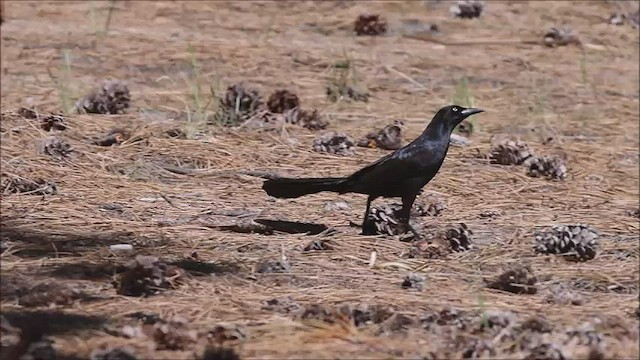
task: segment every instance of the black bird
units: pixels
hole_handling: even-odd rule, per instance
[[[400,197],[402,201],[402,208],[399,214],[400,227],[405,231],[410,230],[409,221],[410,211],[417,196],[421,190],[438,172],[445,158],[449,147],[450,137],[455,127],[466,118],[485,110],[474,108],[465,108],[454,104],[440,109],[420,136],[407,145],[387,155],[347,177],[303,178],[291,178],[271,177],[265,180],[262,187],[268,195],[280,198],[293,198],[325,191],[342,194],[347,193],[356,193],[368,195],[367,203],[362,226],[364,234],[366,228],[371,202],[379,197]]]

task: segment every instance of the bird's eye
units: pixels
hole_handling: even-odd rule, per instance
[[[453,110],[452,111],[456,112],[459,110],[457,109],[459,108],[455,107],[451,109]]]

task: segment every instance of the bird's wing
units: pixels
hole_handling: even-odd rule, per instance
[[[349,177],[348,182],[354,184],[365,182],[377,183],[382,186],[386,183],[394,183],[401,179],[407,179],[421,174],[421,169],[429,165],[432,151],[429,147],[405,147],[383,157],[354,173]]]

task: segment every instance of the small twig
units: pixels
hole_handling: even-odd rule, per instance
[[[113,10],[114,12],[116,0],[111,0],[109,10],[108,12],[104,30],[104,34],[107,34],[109,30],[110,23],[112,18]]]
[[[407,75],[397,70],[390,66],[385,66],[385,69],[392,72],[397,74],[404,78],[413,84],[421,88],[421,89],[428,90],[428,88],[414,79]]]
[[[484,45],[507,45],[522,44],[531,45],[542,44],[542,41],[538,40],[530,39],[506,39],[492,40],[482,39],[459,41],[447,41],[438,39],[428,35],[417,35],[405,34],[404,37],[412,39],[435,43],[443,45],[452,46]]]
[[[174,204],[169,198],[162,193],[159,193],[160,196],[168,203],[173,207],[176,208],[180,208]]]
[[[372,268],[376,265],[375,264],[377,257],[377,252],[372,250],[369,262],[369,267]]]

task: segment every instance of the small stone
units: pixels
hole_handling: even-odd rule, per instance
[[[126,252],[133,251],[133,245],[129,244],[115,244],[109,246],[109,250],[113,252]]]

